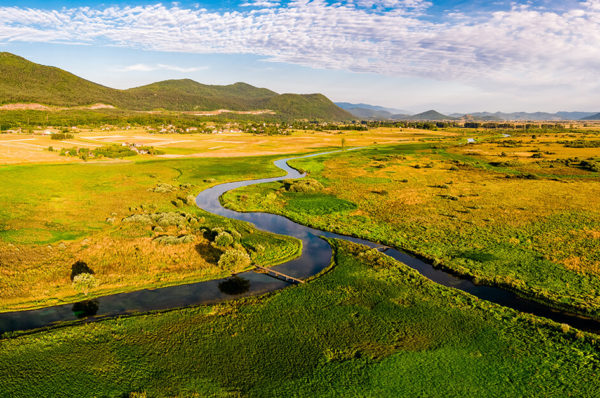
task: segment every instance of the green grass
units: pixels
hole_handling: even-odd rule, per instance
[[[0,395],[16,397],[51,396],[126,396],[132,392],[144,392],[149,396],[305,396],[474,397],[484,396],[595,397],[600,386],[598,376],[600,343],[597,338],[475,299],[469,295],[436,285],[405,266],[359,246],[337,241],[334,268],[308,283],[263,297],[218,305],[110,320],[47,331],[0,341]]]
[[[0,167],[0,202],[7,204],[0,212],[0,284],[3,288],[0,300],[0,311],[38,307],[81,300],[85,298],[73,289],[69,278],[71,265],[78,261],[84,261],[95,270],[100,285],[89,293],[91,297],[146,288],[154,288],[227,276],[229,272],[216,266],[220,253],[203,234],[205,230],[219,227],[235,230],[241,234],[239,242],[249,250],[253,262],[265,266],[281,263],[299,255],[301,248],[299,240],[258,231],[247,223],[225,219],[200,210],[192,202],[185,205],[178,198],[192,197],[209,186],[222,182],[278,175],[282,172],[272,164],[273,157],[251,157],[247,158],[164,160],[131,162],[12,166]],[[159,233],[153,230],[157,225],[121,222],[131,215],[163,213],[185,213],[197,220],[193,224],[185,223],[169,226]],[[190,234],[195,236],[194,242],[173,248],[166,247],[153,240],[159,235],[178,236]],[[169,184],[175,191],[161,193],[152,191],[158,184]]]
[[[319,180],[326,188],[318,194],[287,193],[280,183],[266,184],[239,189],[225,194],[225,203],[236,210],[265,211],[285,215],[300,223],[322,229],[356,236],[400,248],[422,256],[439,265],[487,284],[509,287],[538,300],[549,302],[555,306],[600,317],[600,227],[600,206],[588,199],[599,194],[597,182],[592,178],[571,178],[569,183],[547,179],[506,178],[520,171],[493,167],[487,162],[462,155],[458,157],[444,150],[427,145],[408,144],[334,154],[291,161],[292,165],[308,172],[310,177]],[[329,205],[318,206],[319,200],[333,201],[333,197],[356,205],[356,210],[328,211]],[[454,167],[459,157],[462,165]]]
[[[291,211],[313,215],[322,215],[347,211],[356,209],[356,205],[354,203],[328,195],[318,194],[301,194],[291,193],[287,195],[289,198],[287,208]]]

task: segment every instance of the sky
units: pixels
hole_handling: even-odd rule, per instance
[[[0,0],[0,51],[8,51],[38,63],[60,67],[89,80],[115,88],[128,88],[161,80],[190,78],[205,84],[229,84],[240,81],[281,92],[311,93],[320,92],[335,101],[370,103],[413,112],[435,109],[444,113],[492,111],[600,111],[600,0],[532,0],[528,1],[434,0],[293,0],[235,0],[156,2],[139,0],[94,2],[86,1],[29,0],[11,1]]]

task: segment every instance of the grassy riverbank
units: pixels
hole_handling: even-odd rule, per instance
[[[284,215],[304,224],[378,241],[419,254],[437,264],[485,283],[506,286],[557,306],[569,308],[598,317],[600,312],[600,202],[590,199],[600,197],[599,173],[586,166],[594,162],[588,148],[572,148],[561,135],[536,136],[533,144],[531,136],[509,137],[476,145],[410,144],[384,147],[292,161],[293,165],[305,170],[324,187],[308,192],[294,191],[281,182],[234,190],[225,196],[226,205],[238,210],[266,211]],[[580,160],[573,159],[580,150]]]
[[[98,286],[90,291],[88,297],[197,281],[225,276],[240,269],[224,269],[216,264],[220,256],[229,247],[218,247],[213,240],[219,228],[231,234],[235,240],[227,246],[242,244],[257,264],[270,265],[282,262],[299,254],[300,242],[294,239],[261,232],[246,224],[211,215],[197,208],[194,203],[194,196],[204,189],[220,182],[248,179],[281,174],[281,170],[272,165],[273,157],[202,159],[51,165],[0,166],[0,202],[5,204],[0,210],[0,311],[40,307],[84,299],[84,294],[75,290],[71,283],[72,266],[79,261],[86,263],[94,272]]]
[[[598,339],[589,335],[474,299],[470,296],[432,283],[403,265],[359,246],[338,241],[334,268],[309,283],[263,297],[211,306],[106,321],[37,333],[0,341],[0,394],[8,396],[126,396],[133,392],[154,396],[362,396],[441,396],[450,397],[485,396],[594,397],[600,386],[597,374],[600,364]]]

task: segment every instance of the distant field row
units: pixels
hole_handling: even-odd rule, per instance
[[[200,157],[219,157],[273,155],[314,151],[321,148],[340,147],[343,138],[346,146],[358,146],[371,145],[376,142],[380,144],[388,144],[445,134],[415,130],[380,129],[363,132],[345,132],[339,135],[327,132],[298,132],[289,136],[260,136],[236,133],[208,134],[148,134],[146,129],[137,129],[104,131],[100,130],[86,130],[74,133],[72,139],[52,140],[49,135],[7,134],[0,135],[0,164],[38,163],[43,162],[80,162],[80,158],[60,156],[60,149],[81,148],[93,149],[112,144],[133,144],[154,147],[165,153],[157,158]],[[51,146],[55,151],[48,151]],[[143,159],[151,156],[142,156]]]

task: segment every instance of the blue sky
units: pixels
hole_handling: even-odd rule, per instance
[[[166,79],[190,78],[207,84],[226,84],[241,81],[282,92],[322,92],[337,101],[365,102],[418,112],[433,108],[444,112],[600,110],[600,67],[600,0],[532,1],[523,2],[466,0],[453,1],[400,0],[288,1],[280,2],[275,0],[150,2],[146,1],[109,1],[103,2],[22,0],[0,3],[0,49],[23,56],[35,62],[61,67],[87,79],[116,88],[126,88]]]

